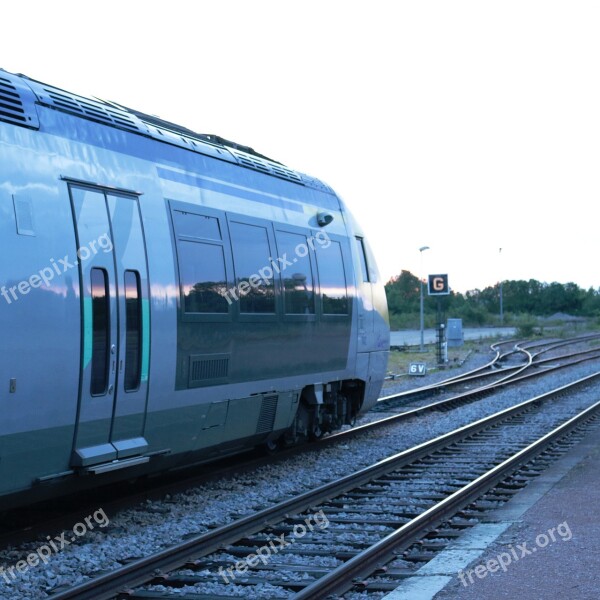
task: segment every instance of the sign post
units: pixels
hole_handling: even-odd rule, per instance
[[[442,321],[442,313],[440,296],[449,295],[450,291],[447,274],[434,274],[428,276],[428,295],[438,297],[437,304],[438,323],[437,328],[437,354],[438,364],[444,364],[447,360],[447,350],[445,338],[445,327]]]

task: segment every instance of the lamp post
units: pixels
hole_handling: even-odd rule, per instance
[[[503,288],[502,273],[500,273],[499,292],[499,296],[500,318],[500,325],[503,326]],[[501,255],[502,249],[503,248],[499,248],[499,255]]]
[[[421,271],[419,280],[420,282],[420,353],[424,352],[424,308],[423,285],[423,252],[431,248],[428,246],[423,246],[419,248],[421,260],[420,258],[420,271]]]

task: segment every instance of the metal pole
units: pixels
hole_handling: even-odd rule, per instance
[[[500,315],[500,324],[502,327],[503,323],[503,290],[502,273],[500,274],[499,291]],[[499,254],[501,254],[502,250],[502,248],[499,249]]]
[[[423,252],[430,248],[427,246],[423,246],[419,248],[421,260],[420,261],[420,271],[421,271],[419,279],[420,283],[420,352],[423,353],[424,351],[424,308],[423,285]]]
[[[424,351],[424,308],[423,287],[423,282],[420,278],[420,352],[423,353]]]

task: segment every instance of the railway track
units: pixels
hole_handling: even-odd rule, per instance
[[[491,350],[496,354],[489,362],[477,368],[443,380],[439,382],[383,397],[378,400],[375,410],[383,412],[401,405],[411,404],[419,400],[460,388],[465,389],[470,386],[492,379],[491,387],[510,381],[527,372],[534,373],[541,367],[545,368],[553,363],[561,362],[568,366],[568,361],[588,357],[592,359],[600,355],[600,347],[594,347],[545,358],[540,358],[545,354],[555,351],[565,346],[587,343],[600,338],[600,334],[590,334],[562,340],[538,342],[500,342],[491,345]],[[502,363],[517,356],[521,357],[517,364],[502,366]],[[479,388],[485,388],[482,383]]]
[[[339,596],[350,590],[380,592],[392,589],[405,577],[413,560],[452,537],[473,520],[470,505],[549,448],[584,425],[598,423],[599,403],[573,399],[573,392],[600,380],[599,372],[533,398],[393,456],[361,470],[186,541],[69,590],[51,597],[55,599],[154,598],[176,597],[185,600],[233,597],[323,598]],[[506,483],[494,496],[496,505],[515,488]],[[382,570],[382,565],[391,560],[390,566]],[[425,539],[419,547],[414,543]]]
[[[600,357],[600,349],[590,349],[575,354],[558,356],[547,360],[555,363],[542,370],[537,368],[529,373],[516,373],[492,384],[487,384],[460,394],[439,400],[429,401],[422,405],[324,437],[316,442],[286,449],[273,455],[266,456],[256,453],[234,460],[228,459],[203,467],[184,479],[167,477],[165,481],[158,480],[148,485],[144,485],[137,491],[123,486],[108,494],[96,493],[93,501],[76,497],[69,502],[74,508],[67,511],[56,508],[57,516],[50,518],[36,507],[19,517],[19,524],[10,528],[0,536],[0,547],[28,542],[48,533],[69,527],[71,523],[79,521],[97,507],[99,500],[108,512],[113,514],[140,503],[161,499],[218,478],[224,478],[242,472],[281,462],[297,454],[321,451],[325,447],[335,445],[365,433],[420,417],[426,414],[452,410],[491,395],[507,386],[525,383],[531,378],[538,377]],[[542,354],[572,341],[555,344],[545,343],[545,349],[537,353]],[[514,350],[512,341],[508,350],[497,352],[497,356],[502,357]],[[446,381],[460,381],[460,376]],[[537,366],[544,364],[538,361]]]

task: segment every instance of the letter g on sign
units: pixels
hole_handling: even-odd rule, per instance
[[[447,274],[437,274],[433,275],[428,275],[428,295],[447,295],[450,293]]]

